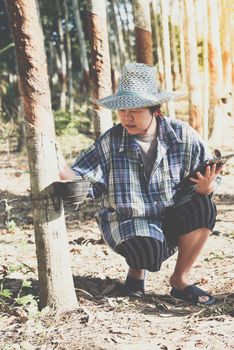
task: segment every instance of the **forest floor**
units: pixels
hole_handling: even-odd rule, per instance
[[[65,206],[69,245],[74,280],[79,306],[77,310],[60,315],[46,308],[40,312],[37,310],[38,290],[36,257],[31,206],[29,177],[26,155],[10,154],[10,157],[2,153],[0,160],[0,275],[0,350],[40,350],[64,349],[75,350],[88,349],[145,350],[149,349],[180,350],[192,349],[229,350],[234,348],[233,330],[234,326],[234,284],[233,262],[234,252],[234,162],[230,162],[225,169],[222,183],[214,197],[218,210],[217,222],[214,231],[193,269],[193,281],[217,297],[217,303],[210,307],[193,306],[173,300],[168,294],[170,289],[168,279],[175,263],[176,255],[165,261],[159,273],[148,273],[145,298],[133,299],[118,296],[116,287],[125,280],[127,269],[124,259],[111,251],[101,239],[97,225],[92,216],[92,209],[87,204],[88,210],[77,211],[71,206]],[[224,153],[230,152],[230,147],[226,146]],[[232,146],[234,142],[229,140]]]

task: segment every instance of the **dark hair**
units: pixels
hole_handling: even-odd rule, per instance
[[[153,105],[155,106],[151,106],[147,108],[149,109],[151,114],[156,113],[154,112],[159,112],[161,115],[161,113],[160,109],[161,105]]]

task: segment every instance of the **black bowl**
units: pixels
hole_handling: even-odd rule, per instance
[[[55,185],[55,193],[60,197],[67,203],[72,204],[78,204],[82,202],[86,197],[88,193],[90,185],[90,183],[88,180],[84,180],[84,179],[79,178],[68,182],[56,182]]]

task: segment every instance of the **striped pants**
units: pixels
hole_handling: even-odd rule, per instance
[[[217,213],[215,204],[209,196],[195,194],[190,201],[174,207],[166,208],[165,215],[162,222],[162,228],[165,238],[164,243],[152,237],[137,236],[123,242],[117,247],[116,252],[125,257],[127,263],[131,268],[138,269],[145,269],[151,271],[151,272],[160,270],[162,262],[172,255],[171,251],[175,252],[177,249],[178,240],[179,236],[189,233],[200,228],[207,228],[213,230]]]

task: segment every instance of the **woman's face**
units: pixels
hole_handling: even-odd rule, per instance
[[[144,134],[147,132],[148,128],[152,121],[153,116],[148,108],[141,108],[139,109],[128,109],[120,110],[118,111],[118,115],[120,122],[125,129],[126,129],[129,134],[133,135],[137,135]]]

